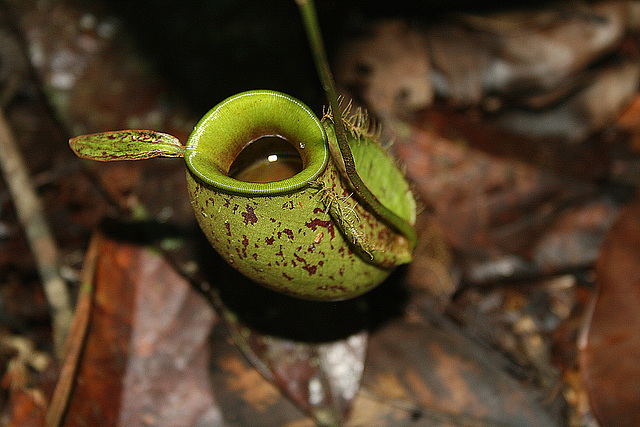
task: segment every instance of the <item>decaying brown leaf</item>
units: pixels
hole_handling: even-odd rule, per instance
[[[543,404],[543,397],[538,390],[517,381],[494,364],[479,356],[485,352],[469,341],[453,334],[446,333],[429,324],[407,318],[390,323],[371,337],[363,384],[365,390],[375,396],[382,402],[405,410],[404,416],[437,425],[514,425],[541,426],[558,425],[559,421],[554,418],[552,410]],[[398,425],[411,425],[408,419]]]
[[[627,206],[610,232],[597,264],[597,272],[599,288],[598,295],[586,345],[582,350],[580,359],[582,372],[590,397],[592,409],[602,426],[640,426],[640,353],[640,273],[640,202],[636,200]]]
[[[163,257],[150,249],[105,239],[100,245],[94,282],[95,294],[90,327],[64,425],[192,425],[201,422],[208,424],[222,419],[207,381],[208,335],[216,317],[213,310],[169,264]]]

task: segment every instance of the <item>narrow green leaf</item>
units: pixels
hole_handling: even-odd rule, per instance
[[[101,161],[124,160],[138,160],[161,156],[168,157],[184,157],[184,148],[176,137],[168,134],[147,130],[122,130],[78,136],[69,140],[70,147],[78,157]]]

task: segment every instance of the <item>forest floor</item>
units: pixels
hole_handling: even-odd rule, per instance
[[[68,139],[79,134],[133,128],[171,132],[184,143],[203,111],[202,102],[158,70],[158,62],[146,56],[144,31],[133,31],[127,20],[98,1],[5,0],[0,10],[0,157],[22,161],[27,178],[20,175],[20,164],[6,167],[0,185],[0,419],[2,425],[219,425],[302,426],[324,424],[411,426],[426,425],[596,425],[639,425],[640,403],[640,203],[635,192],[640,179],[640,97],[637,90],[617,113],[578,142],[518,135],[477,106],[461,109],[442,102],[409,111],[393,103],[419,92],[423,83],[401,83],[416,70],[388,65],[418,62],[413,58],[377,58],[353,79],[348,62],[369,49],[365,42],[336,49],[336,78],[356,105],[368,106],[394,142],[390,149],[404,169],[421,206],[416,225],[420,238],[411,265],[398,269],[379,287],[355,300],[327,303],[294,300],[258,287],[230,269],[206,243],[196,224],[186,189],[185,166],[179,159],[153,159],[136,162],[97,163],[78,159],[69,148]],[[616,46],[616,54],[636,64],[640,56],[640,38],[630,30]],[[240,72],[236,83],[207,92],[218,102],[248,81]],[[318,86],[315,82],[298,95],[316,109]],[[377,48],[398,42],[392,33],[377,40]],[[293,78],[284,77],[280,90],[297,90]],[[212,65],[194,59],[195,72]],[[269,77],[241,91],[271,84]],[[56,300],[56,288],[67,297]]]

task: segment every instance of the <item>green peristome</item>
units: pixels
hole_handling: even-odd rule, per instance
[[[332,136],[330,119],[320,123],[307,107],[295,99],[281,93],[269,91],[253,91],[242,93],[225,100],[203,117],[190,137],[185,149],[188,189],[199,225],[216,250],[235,268],[255,281],[277,291],[305,299],[330,300],[350,298],[363,293],[382,282],[395,266],[412,260],[408,240],[370,213],[359,201],[330,155],[326,138]],[[290,142],[302,157],[303,167],[301,172],[285,180],[263,183],[252,183],[237,180],[227,175],[233,159],[252,141],[266,135],[279,136]],[[354,131],[354,158],[359,172],[376,197],[411,224],[415,218],[415,203],[406,182],[391,160],[377,144]]]
[[[121,131],[113,131],[88,135],[83,135],[70,139],[69,143],[74,153],[80,157],[100,161],[123,160],[133,160],[146,159],[158,156],[173,157],[183,157],[184,148],[177,138],[168,134],[146,130],[123,130]]]

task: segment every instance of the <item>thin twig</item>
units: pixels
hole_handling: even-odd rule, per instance
[[[0,111],[0,165],[7,185],[13,200],[17,216],[24,230],[37,266],[38,271],[43,284],[45,294],[51,310],[54,346],[57,357],[61,357],[66,337],[72,316],[72,310],[66,284],[59,274],[58,249],[44,214],[41,203],[33,187],[23,159],[18,149],[11,130],[2,111]]]
[[[56,427],[60,426],[67,408],[77,373],[80,357],[85,344],[93,306],[94,280],[100,245],[102,238],[99,233],[92,237],[85,259],[81,275],[81,286],[75,313],[65,347],[64,360],[56,386],[47,410],[45,421],[47,427]]]

